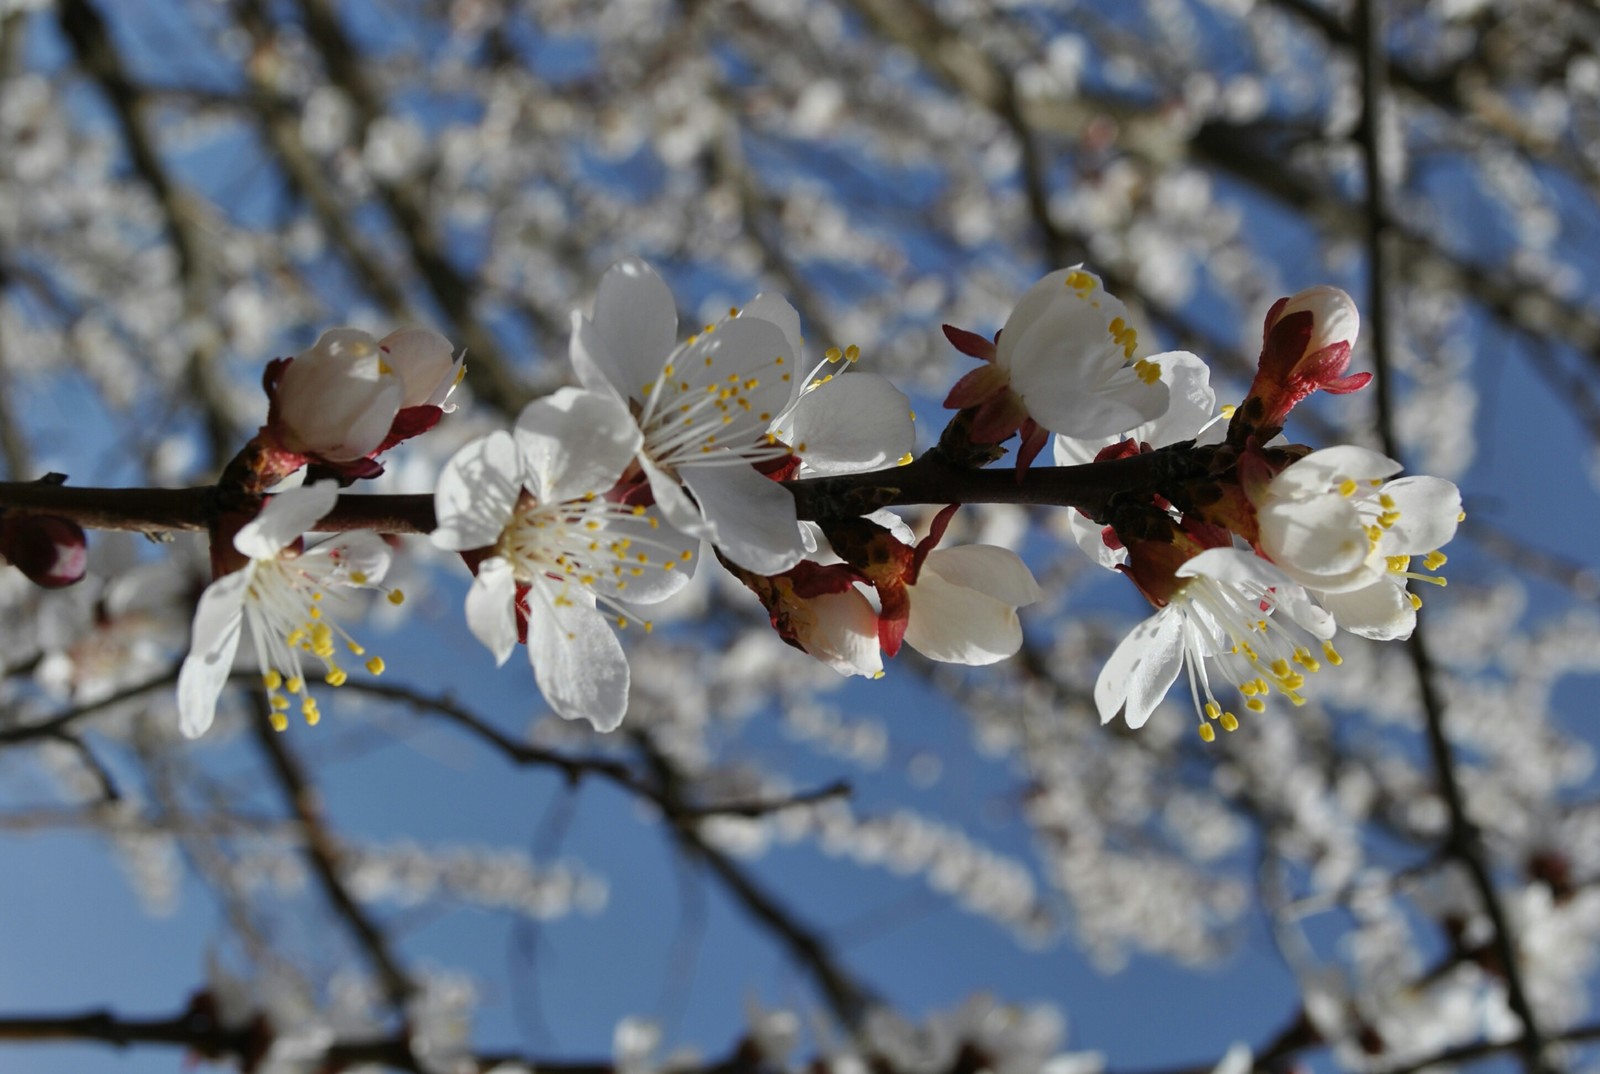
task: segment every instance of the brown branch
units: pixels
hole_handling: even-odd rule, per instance
[[[1526,1074],[1542,1074],[1555,1068],[1547,1061],[1538,1019],[1525,987],[1510,926],[1487,865],[1478,829],[1467,813],[1455,767],[1453,751],[1444,728],[1445,707],[1435,682],[1435,670],[1427,645],[1423,619],[1419,616],[1407,646],[1417,677],[1428,745],[1440,793],[1451,817],[1447,848],[1466,868],[1493,928],[1492,945],[1507,992],[1507,1002],[1522,1024],[1519,1048]],[[1375,0],[1359,0],[1356,10],[1361,57],[1364,120],[1360,131],[1366,180],[1366,237],[1370,287],[1367,314],[1374,358],[1379,432],[1387,455],[1400,458],[1395,425],[1390,347],[1385,301],[1391,282],[1388,248],[1389,216],[1384,178],[1381,125],[1384,100],[1385,51],[1381,16]]]
[[[802,520],[866,513],[879,507],[968,503],[998,503],[1075,507],[1098,516],[1113,495],[1151,488],[1166,475],[1186,469],[1202,457],[1182,448],[1068,467],[1034,466],[1020,482],[1010,469],[970,470],[949,465],[931,453],[906,466],[871,472],[787,482]],[[215,513],[213,486],[181,489],[118,489],[32,483],[0,482],[0,509],[65,517],[89,529],[147,532],[206,530]],[[345,495],[315,527],[318,532],[365,530],[394,534],[427,534],[436,526],[432,494]]]
[[[322,820],[319,796],[281,734],[271,729],[264,695],[253,691],[254,717],[250,722],[256,739],[300,827],[306,860],[327,899],[355,936],[384,984],[389,1000],[398,1011],[418,989],[390,949],[388,938],[347,888],[341,875],[341,850]]]

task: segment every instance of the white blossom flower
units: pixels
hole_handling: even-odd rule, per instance
[[[448,400],[465,373],[465,352],[456,357],[447,338],[427,328],[413,326],[397,330],[379,340],[378,344],[387,364],[399,378],[404,388],[400,407],[434,406],[450,413],[456,408]]]
[[[233,540],[234,547],[249,560],[245,567],[216,579],[203,592],[193,620],[191,651],[181,666],[178,683],[179,727],[188,738],[202,734],[213,721],[216,703],[230,673],[243,626],[248,625],[271,708],[274,726],[281,730],[287,725],[288,695],[299,695],[303,717],[313,725],[321,717],[315,700],[307,693],[302,653],[314,658],[324,666],[326,683],[338,687],[348,676],[335,657],[339,643],[356,657],[366,651],[324,613],[327,596],[351,587],[376,588],[390,565],[391,551],[378,535],[366,532],[343,533],[313,546],[303,546],[301,536],[331,509],[338,498],[335,484],[329,481],[291,489],[271,498],[257,517],[241,528]],[[385,665],[379,657],[366,660],[368,671],[380,675]],[[401,592],[392,589],[388,599],[399,604]]]
[[[1054,460],[1058,467],[1091,463],[1107,448],[1127,441],[1135,452],[1140,444],[1156,449],[1191,440],[1203,445],[1220,443],[1226,434],[1226,425],[1219,420],[1215,392],[1209,383],[1209,366],[1190,352],[1174,351],[1150,359],[1160,367],[1160,381],[1169,388],[1169,407],[1162,413],[1120,435],[1080,438],[1057,435],[1054,442]],[[1076,543],[1100,565],[1112,570],[1127,558],[1124,550],[1106,545],[1102,527],[1071,507],[1068,517],[1069,530]]]
[[[1237,717],[1218,702],[1211,686],[1212,666],[1237,688],[1248,711],[1264,712],[1266,698],[1274,687],[1294,705],[1303,703],[1304,676],[1321,668],[1305,638],[1319,642],[1323,658],[1335,665],[1343,662],[1329,641],[1336,630],[1333,617],[1310,602],[1304,590],[1258,555],[1238,549],[1213,547],[1187,560],[1175,574],[1185,580],[1166,605],[1140,624],[1117,646],[1102,671],[1093,692],[1103,723],[1122,714],[1131,728],[1141,727],[1182,671],[1186,672],[1203,739],[1213,739],[1212,720],[1230,731],[1238,727]]]
[[[314,345],[287,362],[274,389],[271,423],[284,450],[337,462],[361,459],[377,449],[389,432],[406,392],[402,379],[386,361],[378,341],[366,332],[347,327],[326,330]]]
[[[678,345],[676,307],[666,284],[642,260],[628,259],[607,270],[597,289],[593,319],[574,313],[570,357],[585,388],[612,394],[630,404],[641,436],[636,456],[664,517],[684,533],[709,540],[738,565],[770,576],[793,566],[805,552],[791,493],[753,467],[788,455],[788,448],[767,438],[769,425],[790,403],[798,390],[799,320],[791,306],[779,296],[766,294]]]
[[[1160,357],[1133,360],[1138,340],[1122,302],[1106,293],[1098,276],[1078,268],[1053,271],[1035,284],[1018,301],[994,344],[972,333],[946,327],[946,334],[959,349],[988,363],[961,378],[944,402],[950,408],[978,407],[971,430],[976,443],[1000,442],[1020,430],[1025,442],[1018,455],[1032,459],[1027,443],[1035,427],[1079,439],[1118,435],[1160,415],[1168,406],[1168,389],[1160,380]]]
[[[526,641],[537,684],[554,710],[567,719],[587,719],[601,732],[615,729],[626,711],[629,679],[627,660],[607,618],[620,627],[637,620],[619,602],[657,602],[679,589],[692,570],[697,542],[663,525],[654,511],[604,499],[639,449],[641,433],[623,406],[612,395],[567,388],[525,407],[512,434],[497,431],[466,445],[444,466],[435,494],[437,526],[431,538],[438,547],[456,551],[487,549],[465,604],[469,628],[503,664],[518,640],[518,599],[526,601]]]
[[[915,582],[905,586],[910,605],[903,642],[933,660],[969,665],[987,665],[1016,654],[1023,640],[1017,609],[1041,600],[1043,593],[1025,563],[1012,550],[990,545],[969,545],[931,549],[923,560]]]
[[[1438,548],[1452,539],[1462,514],[1459,490],[1449,481],[1423,475],[1384,481],[1402,468],[1398,462],[1364,448],[1346,445],[1316,451],[1290,465],[1253,493],[1261,550],[1287,575],[1311,591],[1345,630],[1380,641],[1409,636],[1421,599],[1405,590],[1409,578],[1444,585],[1443,577],[1410,571],[1411,558],[1420,556],[1428,572],[1435,571],[1447,561]]]

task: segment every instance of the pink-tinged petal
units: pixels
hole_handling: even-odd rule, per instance
[[[271,497],[257,516],[239,530],[234,539],[234,546],[242,554],[252,559],[272,559],[286,547],[313,527],[332,510],[338,499],[337,484],[332,481],[320,481],[311,485],[288,489]]]
[[[536,585],[530,594],[528,625],[528,650],[538,686],[553,710],[565,719],[587,719],[600,733],[612,731],[621,723],[627,707],[630,673],[624,652],[605,616],[596,610],[585,594],[570,589],[564,602],[556,598],[562,587]]]
[[[453,383],[458,364],[448,339],[431,329],[414,326],[397,330],[377,341],[387,363],[401,381],[403,388],[402,407],[414,407],[429,404]]]
[[[216,704],[231,672],[241,635],[243,604],[252,573],[250,567],[218,578],[203,591],[193,621],[190,652],[181,665],[177,687],[180,730],[185,737],[194,738],[204,733],[213,722]]]
[[[731,464],[684,469],[684,482],[697,501],[709,532],[703,535],[737,565],[760,574],[774,575],[793,567],[806,553],[792,494],[782,486],[766,478],[747,465]]]
[[[1387,577],[1365,588],[1343,593],[1320,595],[1322,604],[1344,630],[1359,636],[1378,641],[1398,640],[1410,637],[1415,627],[1416,612],[1405,589],[1398,579],[1391,580]]]
[[[1389,483],[1381,491],[1393,501],[1398,518],[1385,535],[1381,547],[1386,555],[1420,555],[1439,548],[1453,540],[1458,527],[1462,506],[1459,490],[1451,481],[1428,476],[1416,476],[1399,479]]]
[[[1103,723],[1108,723],[1121,712],[1130,728],[1140,728],[1164,697],[1183,666],[1183,614],[1170,605],[1138,624],[1111,654],[1096,683],[1094,697]]]
[[[910,614],[903,641],[930,659],[969,665],[987,665],[1012,655],[1022,646],[1022,633],[1016,606],[1035,602],[1041,594],[1028,569],[1008,550],[990,546],[968,546],[931,551],[924,563],[916,584],[910,587]]]
[[[511,564],[504,558],[496,556],[482,561],[466,598],[465,613],[469,628],[475,637],[489,649],[498,665],[504,664],[518,641],[518,630],[515,612],[516,582]]]
[[[495,545],[512,516],[524,483],[522,456],[512,435],[501,430],[464,445],[446,464],[440,475],[435,494],[436,527],[430,537],[436,547],[454,552]]]
[[[667,285],[649,265],[639,258],[629,258],[612,265],[602,277],[597,288],[592,321],[596,335],[603,346],[591,354],[608,381],[622,396],[642,399],[642,386],[653,382],[676,345],[678,325],[676,305]],[[584,387],[596,388],[584,380]]]
[[[886,379],[875,374],[854,372],[838,375],[802,397],[785,423],[783,439],[797,450],[806,466],[816,474],[842,474],[888,468],[912,451],[916,440],[909,399]]]
[[[877,616],[866,597],[858,589],[849,588],[841,592],[821,594],[810,599],[810,606],[815,618],[811,628],[798,638],[808,653],[842,675],[876,677],[882,674],[883,667],[877,632]]]
[[[522,454],[529,488],[541,502],[559,502],[603,494],[613,487],[643,442],[643,436],[626,407],[611,395],[568,387],[528,404],[517,419],[514,435]]]

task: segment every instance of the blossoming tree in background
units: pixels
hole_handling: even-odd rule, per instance
[[[0,910],[0,1054],[39,1071],[85,1069],[120,1044],[130,1071],[200,1060],[247,1071],[854,1071],[1275,1070],[1308,1061],[1390,1073],[1508,1056],[1532,1073],[1585,1063],[1596,951],[1593,730],[1571,678],[1597,669],[1593,548],[1561,536],[1593,532],[1595,164],[1589,130],[1600,94],[1581,6],[1220,4],[596,3],[113,5],[66,0],[0,10],[0,831],[13,883]]]

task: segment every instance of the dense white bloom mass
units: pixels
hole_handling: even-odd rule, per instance
[[[325,596],[352,587],[376,587],[390,566],[391,553],[380,537],[366,531],[343,534],[304,548],[300,536],[331,510],[338,497],[332,481],[288,490],[272,498],[257,517],[240,529],[233,543],[249,564],[214,581],[204,590],[193,620],[191,651],[181,666],[178,684],[180,728],[188,738],[202,734],[213,721],[216,703],[231,671],[243,626],[248,625],[277,728],[285,727],[290,694],[301,696],[301,712],[310,724],[321,718],[315,700],[307,694],[301,654],[312,656],[324,666],[326,683],[339,687],[348,677],[335,658],[339,644],[358,657],[366,651],[324,614]],[[383,672],[383,660],[372,656],[365,664],[374,675]],[[398,604],[400,592],[390,591],[390,599]]]
[[[769,425],[792,404],[801,388],[799,318],[787,301],[774,294],[759,295],[742,310],[677,344],[677,309],[666,283],[643,261],[631,258],[608,269],[598,286],[592,318],[574,313],[570,356],[582,385],[630,404],[639,433],[637,458],[665,518],[684,533],[710,541],[738,565],[770,576],[792,567],[805,552],[792,495],[755,469],[754,464],[783,458],[790,449],[768,437]]]
[[[607,618],[624,627],[633,617],[618,602],[649,603],[663,599],[682,586],[693,569],[697,541],[662,525],[656,511],[605,499],[639,449],[641,434],[625,408],[611,395],[568,388],[526,406],[512,434],[498,431],[466,445],[445,465],[436,490],[434,544],[450,551],[486,551],[465,604],[469,628],[503,664],[519,639],[519,604],[526,617],[526,640],[537,683],[555,712],[569,719],[587,719],[600,731],[615,729],[626,711],[629,681],[627,660]]]

